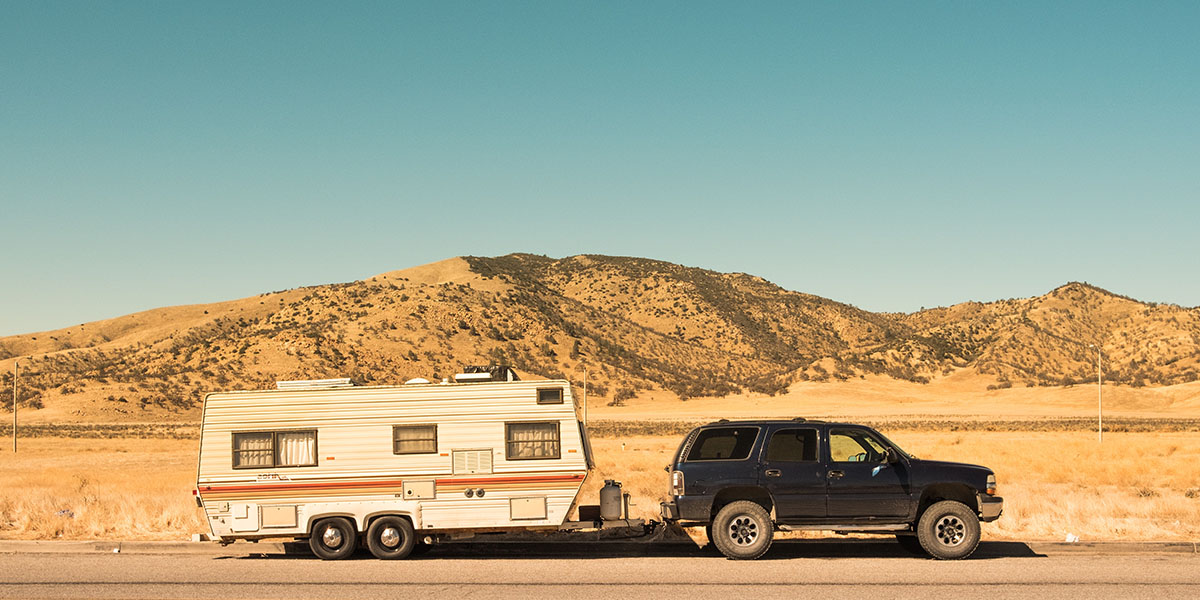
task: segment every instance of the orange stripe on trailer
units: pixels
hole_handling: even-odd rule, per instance
[[[466,478],[440,479],[435,480],[437,485],[472,485],[484,483],[488,484],[497,483],[532,483],[541,482],[580,481],[584,479],[584,475],[580,474],[571,474],[567,475],[558,475],[515,477],[500,477]]]
[[[347,489],[381,487],[401,487],[404,480],[393,480],[387,481],[371,480],[369,481],[334,481],[291,483],[280,483],[268,485],[215,485],[211,484],[197,486],[201,492],[260,492],[298,490]],[[511,477],[458,478],[436,479],[436,485],[465,485],[511,483],[531,483],[554,482],[583,481],[584,474],[569,474],[558,475]]]

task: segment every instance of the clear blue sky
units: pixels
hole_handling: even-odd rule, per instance
[[[0,335],[44,330],[166,305],[215,301],[304,285],[346,281],[455,256],[532,252],[558,257],[582,253],[633,255],[763,276],[785,287],[887,312],[1039,294],[1070,280],[1084,280],[1136,298],[1194,306],[1200,301],[1200,2],[1055,2],[511,3],[88,2],[0,1]]]

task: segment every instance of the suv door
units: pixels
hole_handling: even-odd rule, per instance
[[[909,493],[910,485],[908,468],[902,461],[890,464],[886,460],[887,445],[877,436],[865,428],[844,426],[829,427],[827,475],[828,481],[828,517],[877,518],[904,517],[908,515],[911,501]]]
[[[820,459],[819,444],[819,429],[811,426],[785,426],[772,432],[762,452],[761,467],[759,473],[759,485],[767,489],[774,499],[777,520],[781,522],[800,521],[807,519],[820,519],[826,517],[826,470]]]

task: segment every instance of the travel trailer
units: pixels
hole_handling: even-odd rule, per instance
[[[465,537],[486,532],[584,530],[643,526],[627,518],[628,497],[614,481],[601,490],[601,505],[578,506],[580,489],[594,464],[579,407],[569,381],[520,381],[508,367],[476,367],[438,384],[419,378],[397,386],[354,386],[348,379],[277,383],[277,390],[210,393],[204,401],[195,496],[216,542],[273,538],[306,539],[315,555],[324,559],[346,558],[363,543],[378,559],[399,559],[444,537]]]

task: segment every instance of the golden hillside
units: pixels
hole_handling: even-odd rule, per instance
[[[22,359],[22,405],[37,409],[41,419],[92,420],[155,420],[192,417],[206,391],[270,387],[278,380],[351,376],[364,384],[400,382],[411,377],[448,377],[465,364],[508,363],[530,376],[580,379],[588,368],[592,393],[617,402],[655,389],[686,398],[742,393],[775,394],[800,381],[813,383],[879,376],[920,384],[954,374],[982,374],[990,386],[1068,385],[1093,378],[1095,354],[1088,344],[1099,344],[1110,362],[1105,378],[1130,385],[1183,383],[1200,379],[1200,310],[1139,302],[1074,282],[1037,298],[957,305],[909,314],[872,313],[821,297],[785,290],[761,278],[739,273],[720,273],[647,259],[590,255],[556,260],[524,253],[492,258],[465,257],[383,274],[361,281],[296,289],[216,304],[164,308],[58,330],[0,338],[0,385],[10,387],[13,358]]]

